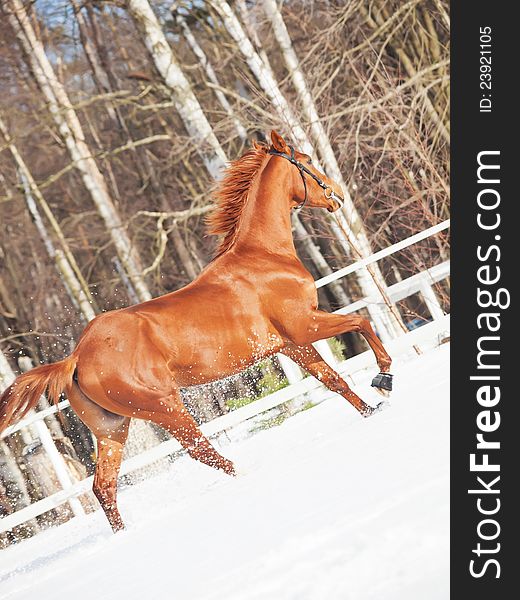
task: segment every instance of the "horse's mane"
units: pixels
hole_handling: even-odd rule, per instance
[[[245,207],[252,181],[259,170],[267,154],[268,146],[254,142],[252,147],[238,159],[230,163],[225,172],[222,180],[218,182],[213,194],[216,201],[216,207],[207,218],[208,233],[223,236],[216,251],[214,258],[219,257],[231,248],[236,238],[241,216]]]

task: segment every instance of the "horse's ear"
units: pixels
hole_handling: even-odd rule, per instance
[[[273,129],[271,132],[271,139],[272,145],[275,150],[279,152],[285,153],[289,153],[290,151],[288,146],[284,139]]]

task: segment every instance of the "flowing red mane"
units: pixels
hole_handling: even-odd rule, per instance
[[[226,170],[223,178],[218,184],[215,190],[214,195],[216,202],[216,207],[206,220],[209,234],[223,236],[215,253],[215,259],[230,249],[236,238],[241,216],[245,207],[252,181],[258,172],[267,154],[268,147],[254,142],[252,147],[238,159],[231,162]]]

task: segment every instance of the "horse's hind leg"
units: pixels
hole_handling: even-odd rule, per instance
[[[73,384],[68,396],[71,405],[78,416],[90,429],[97,439],[97,458],[93,486],[93,492],[98,500],[114,532],[124,529],[124,525],[117,506],[117,479],[121,464],[123,451],[128,434],[130,418],[121,416],[101,408],[83,393],[77,384]]]
[[[324,384],[327,388],[341,395],[349,401],[358,411],[363,417],[368,417],[376,410],[367,404],[358,396],[352,390],[339,374],[326,363],[318,352],[312,345],[304,346],[297,346],[288,342],[280,352],[286,355]]]
[[[154,413],[147,413],[141,410],[139,416],[160,425],[171,433],[187,451],[191,457],[211,467],[222,470],[229,475],[236,475],[233,463],[219,454],[200,430],[195,421],[184,405],[178,391],[174,392],[163,399]]]
[[[125,431],[120,431],[115,439],[114,435],[103,437],[99,437],[97,441],[97,459],[93,487],[93,491],[101,506],[114,532],[124,529],[124,524],[117,506],[117,481],[122,459],[123,451],[128,432],[128,423]]]

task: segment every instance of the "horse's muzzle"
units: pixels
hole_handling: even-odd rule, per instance
[[[332,193],[329,199],[333,202],[332,206],[328,207],[327,210],[332,213],[335,212],[340,209],[343,205],[344,200],[333,192]]]

